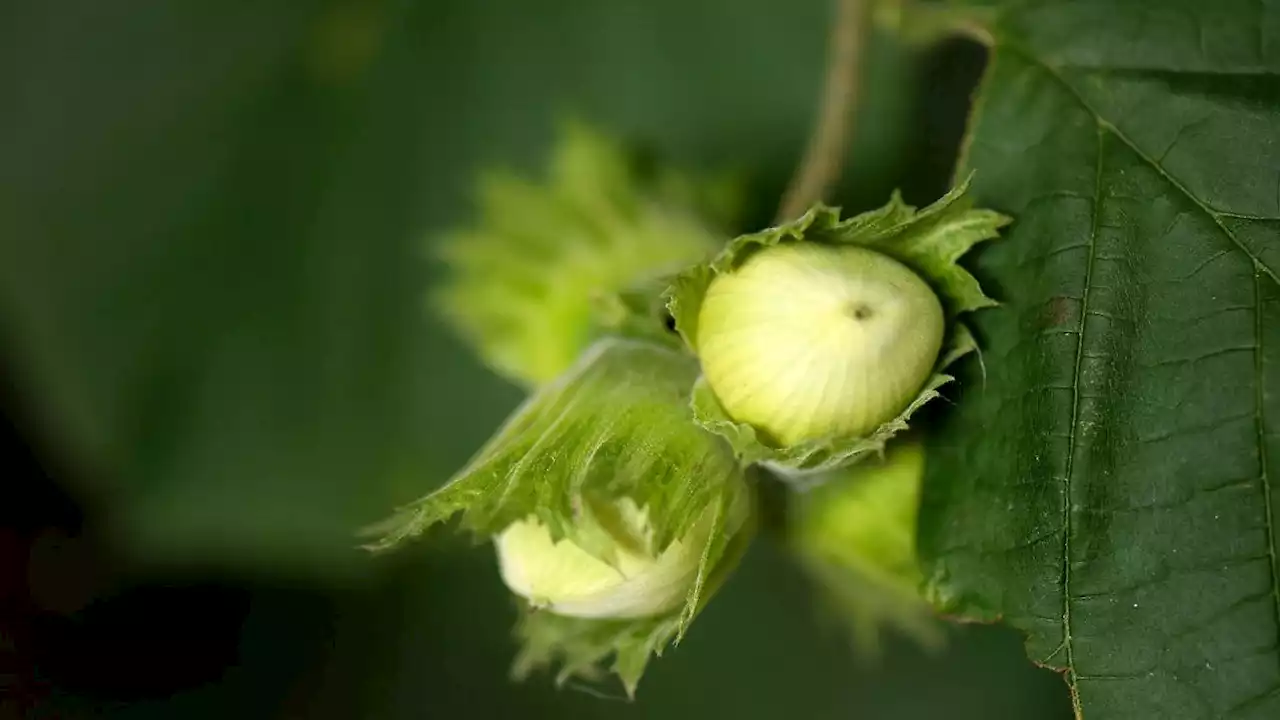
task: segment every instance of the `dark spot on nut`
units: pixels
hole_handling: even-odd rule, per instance
[[[849,314],[854,320],[861,321],[867,320],[874,316],[875,312],[870,306],[864,303],[853,303],[848,309]]]

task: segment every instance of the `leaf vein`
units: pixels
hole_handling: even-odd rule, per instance
[[[1104,137],[1100,127],[1097,134],[1097,149],[1092,221],[1088,246],[1089,250],[1085,273],[1075,361],[1072,379],[1073,398],[1069,428],[1066,463],[1063,479],[1062,522],[1063,530],[1062,557],[1062,584],[1063,602],[1062,621],[1066,671],[1065,679],[1069,687],[1076,716],[1083,717],[1079,698],[1078,681],[1072,644],[1071,615],[1072,598],[1070,587],[1071,568],[1072,504],[1072,477],[1074,470],[1074,460],[1079,434],[1079,418],[1081,402],[1080,384],[1085,356],[1085,337],[1088,322],[1093,270],[1097,252],[1097,241],[1103,197],[1102,181],[1103,177]]]
[[[1272,505],[1272,494],[1268,469],[1267,435],[1264,408],[1265,385],[1263,342],[1263,298],[1261,280],[1262,268],[1259,263],[1254,274],[1254,289],[1256,309],[1255,316],[1257,341],[1255,349],[1255,373],[1257,382],[1255,392],[1256,425],[1258,436],[1260,475],[1270,561],[1271,588],[1273,597],[1273,607],[1277,633],[1280,633],[1280,575],[1277,571],[1276,536]]]
[[[1261,257],[1239,239],[1222,221],[1226,214],[1213,208],[1193,193],[1179,179],[1175,177],[1117,126],[1102,116],[1088,101],[1075,86],[1064,77],[1058,68],[1048,63],[1034,53],[1013,43],[1001,42],[999,47],[1009,50],[1034,66],[1039,68],[1068,92],[1080,106],[1092,116],[1100,127],[1120,140],[1137,156],[1211,219],[1223,235],[1242,252],[1275,283],[1280,287],[1280,273],[1264,263]]]

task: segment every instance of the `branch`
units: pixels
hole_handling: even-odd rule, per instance
[[[822,198],[839,177],[852,127],[852,123],[859,87],[863,28],[866,18],[862,0],[837,0],[836,15],[832,25],[826,74],[819,114],[811,135],[804,159],[798,167],[779,208],[777,221],[781,222],[798,216]]]

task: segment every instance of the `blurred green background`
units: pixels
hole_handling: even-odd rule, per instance
[[[470,455],[521,395],[485,370],[425,311],[424,292],[440,269],[429,260],[429,238],[470,217],[472,181],[478,168],[501,164],[537,173],[559,119],[571,113],[697,170],[740,169],[750,180],[750,225],[767,223],[804,144],[822,80],[829,4],[820,0],[655,0],[639,3],[586,0],[218,0],[12,0],[0,4],[0,336],[8,467],[0,546],[0,718],[427,718],[431,717],[1054,718],[1070,716],[1061,680],[1026,663],[1016,635],[1000,628],[957,627],[947,652],[934,656],[892,643],[881,662],[855,659],[842,625],[821,613],[806,580],[776,546],[761,540],[679,649],[653,664],[633,705],[540,681],[518,686],[506,681],[515,608],[496,576],[490,550],[445,537],[375,561],[353,548],[352,530],[438,485]],[[881,204],[894,186],[925,203],[946,187],[983,53],[963,43],[923,52],[876,35],[869,46],[857,136],[836,201],[853,210]]]

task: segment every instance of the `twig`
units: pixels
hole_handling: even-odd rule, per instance
[[[836,0],[836,15],[832,24],[826,74],[819,112],[804,158],[798,167],[779,207],[777,221],[781,222],[798,216],[824,196],[839,176],[852,126],[852,121],[859,88],[863,26],[866,19],[862,0]]]

